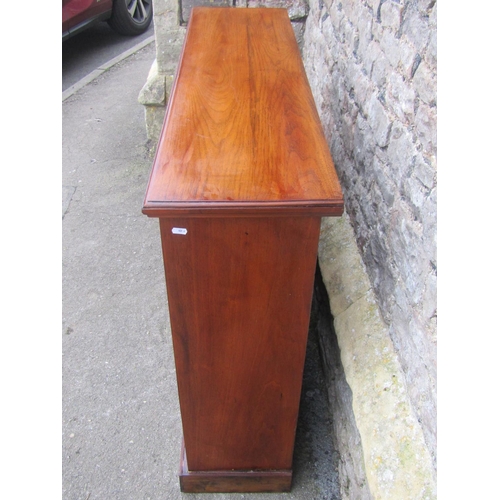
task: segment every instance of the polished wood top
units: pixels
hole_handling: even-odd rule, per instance
[[[341,215],[343,211],[342,193],[307,79],[292,27],[285,9],[263,8],[223,8],[197,7],[192,9],[182,55],[170,99],[144,203],[143,213],[155,217],[196,216],[319,215]]]

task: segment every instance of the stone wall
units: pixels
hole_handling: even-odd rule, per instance
[[[318,253],[322,280],[327,293],[334,329],[333,333],[329,311],[325,311],[322,327],[318,329],[325,370],[329,384],[328,391],[333,412],[334,430],[334,441],[340,457],[339,470],[340,487],[343,499],[369,500],[373,498],[387,500],[416,499],[436,499],[436,480],[430,452],[424,438],[423,430],[412,407],[403,370],[387,326],[384,322],[348,216],[337,218],[323,218]]]
[[[167,104],[181,52],[186,30],[182,23],[182,14],[179,0],[153,0],[153,19],[155,35],[156,53],[156,58],[152,66],[147,79],[139,95],[138,101],[145,107],[145,117],[147,134],[153,148],[155,148],[159,138],[165,114]]]
[[[426,444],[436,466],[436,185],[436,1],[402,0],[311,0],[304,37],[303,57],[307,73],[344,192],[347,213],[382,316],[396,351],[413,411],[421,425]]]

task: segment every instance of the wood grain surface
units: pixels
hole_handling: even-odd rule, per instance
[[[296,40],[286,10],[269,8],[250,9],[198,7],[192,9],[182,56],[171,95],[142,211],[149,216],[176,217],[185,215],[202,216],[210,209],[213,216],[296,215],[341,215],[343,208],[342,193],[303,66]]]
[[[190,471],[187,463],[184,444],[183,445],[179,476],[181,491],[188,493],[198,493],[221,492],[227,493],[242,492],[286,492],[291,490],[292,478],[292,470],[262,470],[256,471],[252,470],[244,471],[239,470],[213,471]]]
[[[291,470],[305,355],[320,223],[320,217],[268,218],[160,219],[160,223],[180,405],[187,458],[190,471],[245,470]],[[174,228],[182,228],[186,234],[175,234]]]

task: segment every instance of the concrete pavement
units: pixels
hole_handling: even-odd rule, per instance
[[[63,378],[62,449],[63,500],[118,500],[202,498],[211,499],[339,499],[335,454],[331,438],[331,424],[313,328],[310,335],[296,445],[293,490],[287,494],[180,494],[177,476],[180,456],[181,428],[158,224],[140,213],[152,161],[151,148],[147,141],[143,107],[136,101],[156,55],[154,42],[115,64],[67,97],[62,104],[63,116],[63,271],[62,366]]]

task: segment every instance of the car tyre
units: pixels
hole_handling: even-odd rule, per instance
[[[114,0],[112,15],[108,22],[112,29],[123,35],[134,36],[144,33],[149,27],[151,23],[153,14],[152,4],[152,0]]]

